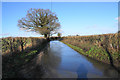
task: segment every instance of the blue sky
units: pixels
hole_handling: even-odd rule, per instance
[[[72,35],[77,35],[75,34],[84,35],[88,35],[101,34],[112,33],[116,33],[118,30],[117,20],[118,14],[118,3],[116,2],[52,2],[52,12],[55,12],[57,15],[61,24],[61,31],[63,36]],[[35,8],[50,9],[51,11],[51,3],[49,2],[3,2],[2,5],[2,34],[4,37],[11,36],[29,36],[27,37],[32,36],[38,37],[41,35],[31,32],[26,32],[20,29],[17,25],[17,21],[23,17],[25,17],[27,12],[30,8]]]

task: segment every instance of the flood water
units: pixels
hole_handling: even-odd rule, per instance
[[[46,52],[42,58],[42,63],[46,70],[45,74],[41,77],[44,78],[110,78],[114,77],[112,78],[118,77],[118,74],[116,70],[109,65],[102,63],[96,61],[86,57],[77,52],[71,48],[69,47],[65,44],[59,41],[51,41],[48,46],[48,50],[47,48]]]

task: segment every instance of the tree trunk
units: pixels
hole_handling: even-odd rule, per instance
[[[50,39],[51,38],[47,37],[47,40],[50,41]]]
[[[44,37],[47,38],[47,34],[44,34]]]
[[[10,42],[10,50],[12,54],[13,52],[13,45],[11,41]]]
[[[21,44],[22,53],[24,49],[23,46],[24,48],[23,43],[23,41]]]

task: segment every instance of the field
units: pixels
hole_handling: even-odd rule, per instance
[[[63,38],[62,42],[66,44],[80,53],[91,58],[95,59],[99,61],[101,61],[108,64],[114,65],[118,67],[120,62],[120,55],[118,51],[120,48],[119,49],[120,44],[118,39],[118,35],[117,33],[115,34],[107,34],[99,35],[83,36],[71,36],[63,37]],[[119,46],[118,44],[119,42]]]

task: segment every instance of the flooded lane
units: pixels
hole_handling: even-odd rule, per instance
[[[48,46],[48,50],[46,50],[46,52],[42,58],[42,63],[46,70],[45,75],[44,73],[43,78],[105,78],[114,77],[114,78],[118,76],[118,74],[116,70],[115,70],[109,65],[101,63],[86,57],[77,52],[76,51],[69,47],[65,44],[59,41],[51,41],[49,45]]]

